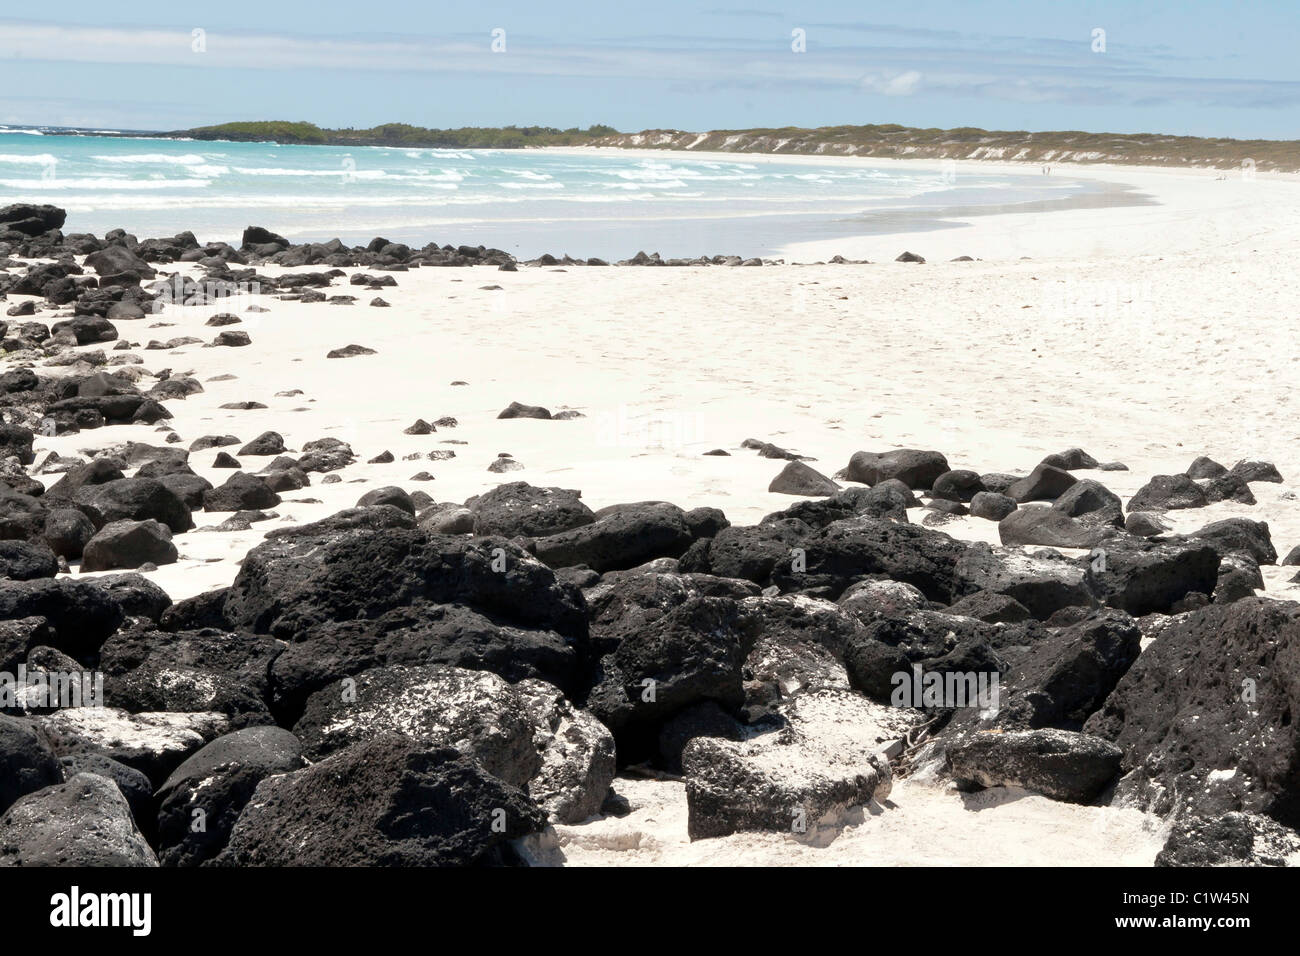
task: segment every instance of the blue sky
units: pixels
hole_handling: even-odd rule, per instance
[[[23,20],[0,14],[0,123],[170,129],[241,119],[303,119],[327,126],[368,126],[392,120],[427,126],[534,124],[567,127],[603,122],[624,130],[808,126],[895,122],[913,126],[1058,129],[1300,139],[1300,77],[1294,46],[1300,31],[1299,0],[1245,2],[917,0],[901,3],[734,0],[611,2],[448,3],[441,0],[384,0],[372,3],[224,0],[207,8],[165,0],[133,0],[128,4],[62,0],[27,7]],[[494,29],[505,30],[505,52],[491,51]],[[792,51],[792,30],[806,35],[806,53]],[[1105,30],[1105,52],[1093,51],[1096,28]],[[194,30],[203,30],[204,51],[195,52]]]

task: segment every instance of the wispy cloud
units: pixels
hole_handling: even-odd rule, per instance
[[[886,24],[822,24],[819,29],[866,35],[905,37],[918,43],[903,45],[880,42],[860,45],[817,43],[817,31],[810,29],[808,53],[794,53],[773,44],[713,37],[640,36],[619,41],[553,42],[543,37],[508,34],[505,53],[492,53],[490,35],[443,38],[383,35],[335,37],[247,32],[210,32],[198,39],[188,31],[64,25],[0,20],[0,59],[104,64],[155,65],[195,70],[284,71],[378,71],[399,73],[624,79],[712,89],[840,90],[864,95],[978,97],[1021,103],[1092,105],[1187,104],[1272,109],[1300,106],[1300,82],[1235,78],[1209,78],[1165,72],[1170,55],[1157,50],[1091,54],[1083,41],[990,35],[973,39],[951,30],[897,27]],[[769,11],[713,11],[725,15],[766,16]]]

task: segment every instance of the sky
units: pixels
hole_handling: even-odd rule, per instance
[[[70,0],[26,7],[19,19],[12,1],[0,9],[0,123],[170,131],[235,120],[304,120],[331,127],[366,127],[390,121],[432,127],[539,125],[565,128],[603,122],[625,132],[657,128],[693,130],[884,123],[921,127],[1134,132],[1277,139],[1300,139],[1300,76],[1294,44],[1300,35],[1300,1],[1094,0],[909,0],[905,3],[864,0],[657,0],[653,3],[577,2],[475,3],[416,0],[346,3],[329,0],[229,0],[209,5],[143,0],[123,4]]]

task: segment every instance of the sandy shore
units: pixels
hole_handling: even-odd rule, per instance
[[[1300,542],[1300,444],[1297,440],[1295,297],[1289,287],[1300,242],[1300,183],[1291,179],[1089,166],[1077,172],[1131,185],[1160,205],[979,217],[954,230],[791,246],[786,261],[868,257],[874,265],[724,268],[421,269],[395,275],[398,285],[381,293],[393,308],[367,308],[371,295],[339,281],[331,292],[359,294],[355,307],[283,302],[265,297],[237,302],[252,347],[137,351],[148,370],[194,375],[205,392],[168,405],[184,448],[201,435],[280,432],[291,450],[324,436],[350,442],[360,459],[340,481],[286,494],[277,519],[242,533],[205,533],[228,515],[195,514],[200,529],[176,539],[183,560],[151,574],[176,599],[230,583],[244,554],[269,527],[303,523],[352,505],[368,488],[395,484],[455,503],[508,479],[577,488],[591,507],[648,499],[722,508],[733,523],[750,523],[796,500],[764,490],[782,465],[738,447],[746,437],[767,440],[816,458],[815,467],[831,475],[858,449],[938,448],[955,468],[1024,473],[1047,454],[1075,445],[1131,470],[1092,475],[1126,499],[1153,475],[1180,472],[1202,453],[1230,465],[1242,457],[1273,460],[1287,481],[1253,486],[1258,505],[1226,503],[1168,515],[1180,532],[1235,514],[1268,521],[1279,554]],[[610,838],[628,862],[769,862],[907,862],[911,846],[916,862],[1149,863],[1160,846],[1149,821],[1027,797],[971,808],[956,795],[914,783],[893,797],[902,812],[873,817],[826,851],[789,847],[776,838],[738,837],[691,846],[672,820],[685,809],[663,783],[629,786],[656,821],[591,823],[590,838],[567,836],[569,862],[612,862],[601,827],[657,834],[653,840]],[[132,342],[216,334],[203,323],[220,308],[168,307],[158,316],[118,324],[122,337]],[[130,440],[162,443],[153,427],[131,426],[38,440],[37,449],[69,454]],[[580,410],[586,417],[570,421],[496,420],[510,401]],[[996,541],[995,523],[965,517],[943,528],[957,537]],[[1263,568],[1270,596],[1300,598],[1291,568]],[[460,424],[423,437],[402,434],[413,420],[453,416]],[[216,485],[230,474],[210,467],[215,450],[192,455],[193,468]],[[510,452],[526,469],[500,477],[485,470],[499,452]],[[326,352],[353,342],[377,350],[377,355],[327,360]],[[997,850],[954,856],[953,840],[972,840]],[[905,248],[928,258],[924,266],[892,261]],[[219,406],[249,399],[266,409],[233,412]],[[402,460],[453,449],[452,461]],[[363,464],[387,449],[395,463]],[[271,310],[263,315],[242,311],[253,300]],[[1121,828],[1113,842],[1096,838],[1112,825]]]

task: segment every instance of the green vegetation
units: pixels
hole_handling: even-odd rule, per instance
[[[623,134],[608,125],[566,129],[532,126],[528,127],[431,129],[400,123],[385,124],[369,129],[324,129],[307,122],[238,122],[164,134],[201,140],[266,141],[288,144],[366,145],[435,148],[514,148],[593,145],[629,148],[689,149],[699,151],[848,155],[889,158],[1003,160],[1031,163],[1073,162],[1222,168],[1238,168],[1251,159],[1259,170],[1300,171],[1300,141],[1242,140],[1145,134],[1117,134],[1074,131],[991,131],[969,127],[948,130],[911,128],[893,124],[799,128],[722,130],[701,134],[675,130],[652,130]]]
[[[1146,134],[1091,133],[1080,131],[992,131],[967,127],[951,130],[906,128],[895,124],[806,128],[720,130],[701,135],[675,130],[655,130],[605,137],[593,145],[711,151],[843,155],[892,158],[1002,160],[1032,163],[1072,162],[1221,168],[1238,168],[1251,159],[1259,170],[1300,171],[1300,141],[1242,140]]]
[[[614,127],[595,124],[586,130],[575,128],[564,130],[548,127],[529,127],[430,129],[399,123],[385,124],[368,129],[324,129],[310,123],[272,121],[268,122],[236,122],[165,134],[209,141],[216,140],[294,144],[364,145],[434,148],[522,148],[532,146],[563,146],[586,145],[597,139],[618,134]]]

